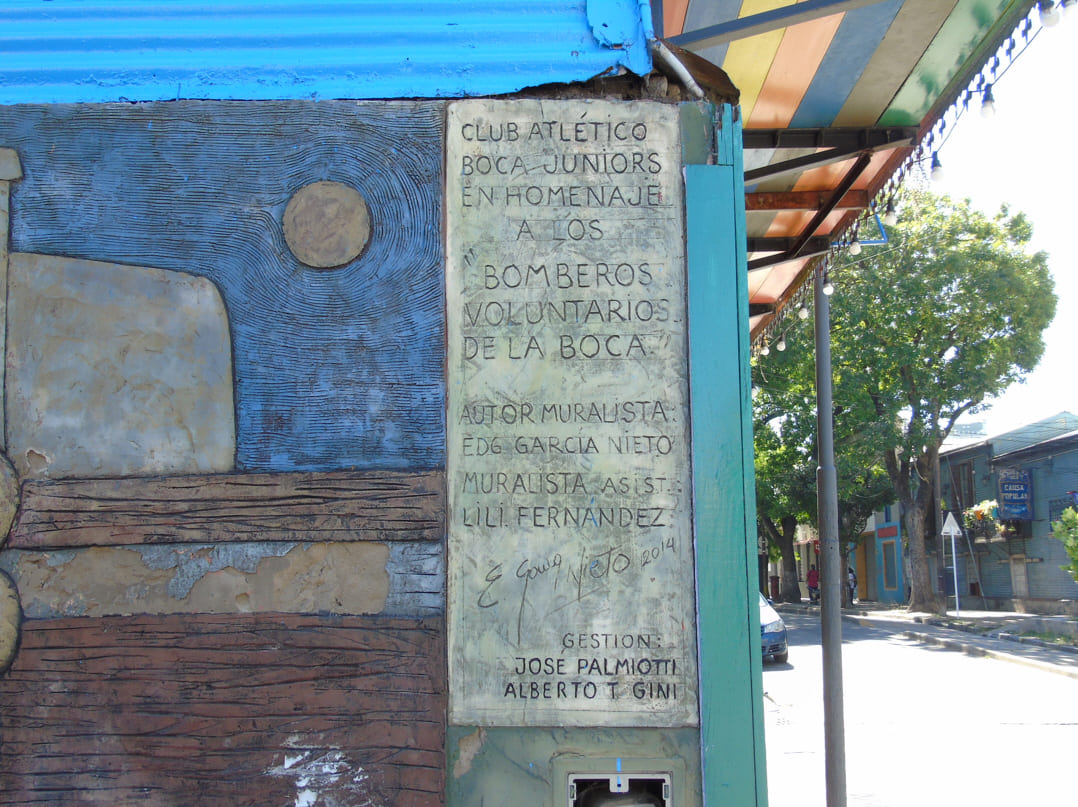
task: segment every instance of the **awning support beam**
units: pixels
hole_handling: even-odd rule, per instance
[[[798,239],[793,237],[747,237],[747,252],[751,254],[767,252],[774,253],[786,253],[798,247]],[[809,257],[829,252],[831,248],[831,239],[825,236],[816,236],[810,238],[803,246],[799,257]]]
[[[826,204],[831,195],[826,191],[788,191],[786,192],[754,192],[746,194],[746,212],[816,211]],[[866,190],[850,190],[839,202],[835,210],[863,210],[868,208],[871,200]]]
[[[868,167],[872,159],[871,153],[864,152],[837,186],[827,204],[817,212],[788,252],[749,261],[747,266],[750,271],[805,257],[805,251],[815,232],[835,208],[857,179]]]
[[[750,185],[785,174],[822,166],[845,160],[860,152],[872,152],[909,146],[913,144],[917,136],[917,129],[913,127],[890,127],[884,128],[850,129],[802,129],[784,130],[780,129],[744,130],[743,142],[745,150],[776,149],[825,149],[798,157],[750,170],[745,172],[745,184]]]
[[[668,39],[676,45],[697,50],[742,39],[831,15],[875,4],[882,0],[805,0],[799,3],[759,13],[684,33]]]

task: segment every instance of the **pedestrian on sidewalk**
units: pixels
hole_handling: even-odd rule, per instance
[[[811,565],[806,579],[810,602],[810,604],[816,604],[819,599],[819,573],[815,566]]]
[[[852,606],[856,600],[857,588],[857,581],[855,573],[852,567],[848,567],[848,578],[849,598],[849,602]]]

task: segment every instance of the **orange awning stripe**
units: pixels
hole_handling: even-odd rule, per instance
[[[760,91],[747,124],[747,128],[778,128],[787,127],[812,81],[844,17],[843,12],[786,29],[766,79]]]

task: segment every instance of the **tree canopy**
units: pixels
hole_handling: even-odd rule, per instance
[[[926,526],[935,527],[933,496],[939,449],[962,414],[976,411],[1035,367],[1044,351],[1042,334],[1055,316],[1057,300],[1046,253],[1028,251],[1033,229],[1024,215],[1003,207],[993,218],[978,212],[970,203],[916,189],[902,195],[900,223],[889,231],[889,243],[842,267],[834,276],[841,290],[833,309],[832,347],[836,387],[855,418],[862,420],[884,453],[885,466],[903,509],[911,563],[912,609],[938,611],[942,608],[931,581],[926,544]]]
[[[1053,536],[1064,544],[1065,551],[1070,559],[1070,564],[1060,567],[1071,574],[1074,579],[1078,582],[1078,513],[1072,506],[1064,509],[1058,521],[1052,522],[1051,527]]]
[[[900,197],[901,222],[888,229],[889,243],[865,250],[860,257],[844,256],[831,270],[837,290],[831,302],[836,466],[839,476],[874,467],[871,457],[878,458],[903,509],[911,563],[912,610],[941,610],[930,575],[926,547],[926,525],[934,529],[933,491],[939,448],[963,413],[976,412],[1035,367],[1044,351],[1042,334],[1055,315],[1057,301],[1045,253],[1028,251],[1032,228],[1025,217],[1004,207],[993,218],[976,211],[968,200],[958,201],[921,190],[909,190]],[[758,374],[774,392],[787,378],[791,386],[785,393],[792,413],[807,396],[804,374],[787,371],[787,353],[772,353],[758,363]],[[796,336],[802,329],[792,324],[787,336]],[[806,422],[802,415],[792,415],[794,424]]]
[[[754,373],[754,442],[756,460],[758,521],[767,537],[781,552],[781,597],[786,600],[800,599],[794,550],[794,534],[797,523],[817,525],[817,479],[815,366],[812,321],[794,321],[784,335],[787,348],[757,362]],[[870,514],[895,500],[890,483],[882,466],[882,454],[874,441],[863,439],[863,424],[838,416],[834,420],[840,545],[844,548],[861,541],[863,528]],[[836,405],[836,413],[841,413],[842,405]]]

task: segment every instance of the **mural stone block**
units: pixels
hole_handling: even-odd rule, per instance
[[[694,576],[689,463],[682,179],[677,108],[657,104],[586,101],[465,101],[451,105],[447,125],[447,279],[448,367],[447,473],[449,560],[450,720],[463,725],[689,726],[697,724]]]

